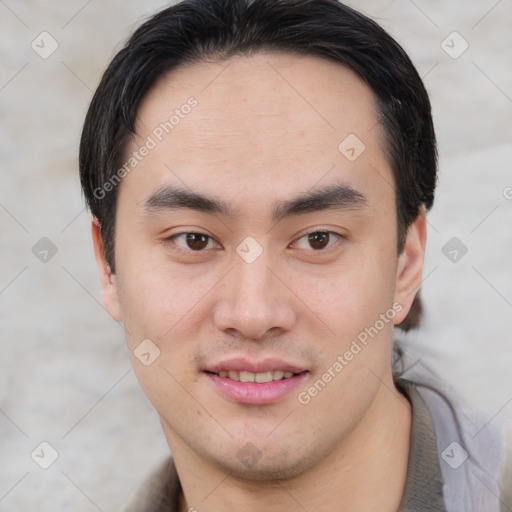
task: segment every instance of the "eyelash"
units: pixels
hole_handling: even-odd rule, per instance
[[[344,236],[338,233],[332,231],[324,230],[316,230],[307,233],[298,238],[295,243],[313,234],[325,234],[336,237],[339,240],[345,238]],[[169,241],[174,243],[177,245],[175,241],[177,238],[191,234],[195,235],[199,235],[208,238],[208,243],[214,239],[210,236],[204,233],[198,232],[183,232],[172,235],[164,240]],[[178,245],[179,250],[183,252],[192,253],[202,253],[206,251],[206,248],[199,250],[195,250],[188,248],[183,247]],[[331,244],[321,249],[311,249],[312,252],[319,253],[325,252],[337,244]]]

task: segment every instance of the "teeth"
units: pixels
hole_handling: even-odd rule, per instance
[[[255,378],[255,374],[251,372],[244,371],[240,371],[239,374],[240,378],[240,382],[254,382]]]
[[[255,376],[255,382],[260,383],[264,383],[273,381],[273,373],[274,372],[270,371],[268,372],[264,372],[256,373]]]
[[[245,383],[249,382],[264,383],[290,378],[295,374],[291,372],[285,372],[280,370],[263,372],[256,373],[245,371],[228,370],[230,371],[219,371],[218,376]]]
[[[234,371],[230,370],[228,373],[229,378],[236,381],[240,381],[239,374],[239,372],[238,371]]]

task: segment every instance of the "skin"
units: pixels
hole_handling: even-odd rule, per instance
[[[372,92],[351,70],[328,60],[280,53],[266,53],[180,67],[161,78],[146,96],[138,113],[137,133],[126,155],[140,147],[155,128],[193,95],[199,104],[120,183],[116,220],[115,276],[105,261],[98,223],[93,221],[93,239],[102,282],[104,305],[112,316],[125,325],[130,356],[139,382],[158,413],[183,487],[179,510],[194,508],[201,512],[224,510],[397,511],[403,494],[410,443],[411,413],[409,402],[395,389],[391,371],[392,330],[405,318],[421,281],[426,235],[424,209],[409,229],[403,254],[397,254],[397,232],[393,175],[386,158]],[[220,394],[202,371],[205,365],[238,356],[257,362],[275,356],[309,371],[300,388],[272,405],[240,405]],[[340,182],[366,197],[359,207],[321,210],[292,215],[276,223],[270,216],[275,204]],[[146,209],[146,200],[161,186],[175,186],[224,200],[236,214],[232,217],[187,209]],[[402,309],[307,405],[300,404],[296,393],[308,390],[351,345],[356,336],[396,304]],[[367,147],[353,163],[339,151],[338,146],[350,134],[355,134]],[[160,356],[149,366],[142,365],[133,351],[147,337],[160,349]],[[235,250],[248,235],[256,239],[264,252],[250,265]],[[249,442],[256,447],[261,458],[249,468],[239,457],[239,450]],[[320,250],[308,242],[308,232],[336,232]],[[180,233],[202,233],[211,237],[195,252]]]

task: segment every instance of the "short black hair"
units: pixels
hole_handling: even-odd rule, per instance
[[[427,210],[432,207],[437,179],[437,147],[428,94],[415,67],[401,46],[376,22],[335,0],[184,0],[155,14],[137,29],[108,66],[94,95],[86,116],[80,144],[79,165],[81,182],[87,205],[100,224],[106,259],[111,269],[115,273],[114,245],[117,187],[111,185],[120,179],[123,156],[131,139],[135,134],[136,118],[141,101],[158,79],[173,68],[186,63],[226,60],[235,55],[248,55],[264,51],[287,52],[330,59],[348,67],[361,77],[374,93],[385,139],[384,148],[394,176],[398,233],[397,248],[399,253],[403,250],[407,229],[417,217],[423,204]],[[405,330],[418,325],[421,305],[418,297],[402,326]]]

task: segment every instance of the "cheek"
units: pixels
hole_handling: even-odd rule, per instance
[[[376,251],[377,256],[370,256],[354,258],[342,264],[332,267],[321,275],[309,276],[304,273],[288,277],[293,285],[293,289],[309,308],[313,311],[339,336],[343,338],[356,335],[359,330],[372,324],[378,319],[380,314],[386,312],[392,305],[394,294],[395,275],[394,271],[395,265],[390,257],[387,262],[382,259],[383,252]]]
[[[200,285],[187,278],[164,271],[164,266],[139,266],[130,273],[126,266],[120,300],[126,333],[129,354],[136,377],[148,399],[158,411],[166,409],[171,402],[174,414],[185,415],[192,412],[185,410],[187,400],[184,400],[183,385],[188,389],[193,387],[196,374],[191,370],[194,366],[193,356],[202,321],[198,316],[202,314],[199,306],[202,297],[207,293],[208,282]]]
[[[187,356],[192,353],[194,339],[199,339],[199,334],[211,304],[208,296],[219,280],[219,276],[205,269],[201,270],[196,266],[178,269],[166,262],[152,262],[148,257],[144,262],[143,255],[130,258],[136,265],[130,265],[128,259],[119,268],[118,276],[119,290],[119,299],[130,353],[145,339],[150,339],[160,351],[158,363],[172,371],[180,371]]]

